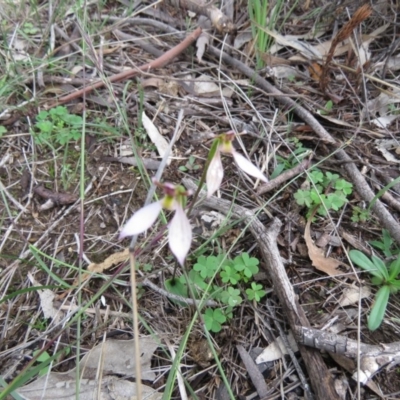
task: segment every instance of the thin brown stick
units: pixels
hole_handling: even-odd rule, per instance
[[[199,27],[176,46],[171,49],[158,58],[137,68],[133,68],[129,70],[113,75],[106,80],[100,80],[89,85],[68,95],[64,96],[47,106],[47,108],[51,108],[59,104],[64,104],[91,92],[92,91],[101,87],[105,86],[107,82],[112,83],[123,81],[137,75],[141,71],[148,71],[161,68],[168,64],[172,59],[176,57],[181,53],[200,36],[202,29]]]
[[[274,179],[263,185],[259,187],[257,191],[257,195],[260,195],[270,191],[279,186],[285,182],[303,173],[311,164],[311,156],[309,159],[305,159],[299,164],[293,168],[284,172]]]

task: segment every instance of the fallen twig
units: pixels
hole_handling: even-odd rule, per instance
[[[360,356],[360,368],[358,372],[359,379],[361,383],[366,384],[369,379],[381,369],[385,367],[390,368],[396,365],[400,364],[400,342],[395,342],[388,344],[371,345],[359,342],[340,335],[303,326],[297,326],[292,330],[295,334],[297,342],[301,344],[332,353],[346,356],[355,360]],[[357,371],[354,372],[353,378],[357,380]]]
[[[71,204],[77,201],[78,200],[78,196],[74,195],[74,194],[54,192],[48,189],[47,189],[42,185],[38,185],[33,188],[33,192],[41,197],[52,201],[54,204],[59,205],[66,205]]]
[[[216,307],[221,305],[217,302],[213,300],[208,300],[203,302],[200,300],[195,300],[190,298],[186,298],[178,295],[176,295],[161,288],[156,285],[149,280],[149,279],[146,278],[141,282],[138,283],[141,284],[150,288],[154,291],[172,300],[183,302],[189,305],[194,305],[196,304],[197,306],[204,305],[211,307]]]
[[[309,168],[311,162],[312,154],[309,159],[305,159],[299,164],[293,168],[284,172],[278,176],[274,179],[263,185],[258,188],[257,193],[259,195],[263,194],[270,191],[279,186],[283,183],[297,176],[302,173]]]

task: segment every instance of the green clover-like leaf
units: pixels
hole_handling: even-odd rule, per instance
[[[298,205],[303,206],[310,208],[312,204],[312,200],[310,195],[310,191],[309,190],[305,190],[299,189],[294,195],[294,197]]]
[[[246,293],[248,297],[249,300],[254,300],[258,302],[266,295],[266,292],[262,289],[262,285],[254,282],[252,282],[251,287],[251,288],[246,289]]]
[[[240,295],[240,290],[232,287],[228,287],[227,290],[223,291],[220,298],[224,303],[232,307],[234,307],[242,303],[243,299]]]
[[[351,194],[353,190],[353,184],[343,179],[338,179],[335,183],[334,188],[335,186],[335,189],[342,192],[346,195],[350,195]]]
[[[328,185],[333,183],[338,180],[340,176],[337,174],[332,173],[328,171],[328,172],[325,173],[324,186],[327,187]]]
[[[235,268],[228,265],[224,267],[223,271],[221,271],[220,276],[223,283],[226,283],[237,284],[240,279],[240,275],[238,273],[235,269]]]
[[[319,183],[323,183],[324,179],[324,176],[322,172],[318,170],[312,170],[309,175],[309,179],[315,184]]]
[[[330,205],[329,203],[329,208],[331,208],[336,211],[337,211],[347,202],[347,198],[346,197],[342,192],[338,191],[331,193],[327,196],[329,199]]]
[[[213,277],[219,266],[221,262],[221,257],[210,256],[206,257],[204,256],[200,256],[197,261],[197,262],[193,267],[194,270],[199,272],[200,274],[204,279]]]
[[[174,278],[176,279],[169,279],[164,281],[164,285],[167,291],[182,297],[187,298],[188,296],[188,289],[185,283],[184,284],[181,280]],[[182,301],[171,299],[171,301],[182,306],[183,307],[187,307],[187,303],[186,303]]]
[[[242,253],[241,255],[236,257],[233,261],[234,265],[234,267],[238,272],[242,272],[243,274],[246,278],[250,278],[254,275],[258,273],[259,269],[258,267],[259,261],[258,259],[254,257],[250,257],[248,253]]]
[[[208,330],[216,333],[220,332],[222,328],[222,324],[226,322],[226,317],[223,312],[219,309],[215,309],[215,310],[209,308],[208,310],[207,308],[203,316],[206,327]]]
[[[43,133],[51,133],[53,129],[53,124],[52,122],[47,120],[43,120],[36,123],[36,127]]]
[[[64,106],[57,106],[57,107],[50,109],[49,114],[51,116],[59,119],[59,118],[69,114],[69,113],[68,109]]]

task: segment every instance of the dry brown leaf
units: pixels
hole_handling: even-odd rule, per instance
[[[159,154],[162,158],[168,151],[169,145],[167,141],[161,134],[151,119],[150,119],[143,110],[142,117],[142,124],[145,129],[147,134],[153,143],[156,147]],[[171,162],[170,157],[167,162],[168,166]]]
[[[307,222],[305,229],[304,237],[308,248],[308,252],[309,256],[312,261],[312,265],[321,271],[331,276],[335,276],[342,273],[338,268],[339,265],[343,265],[343,263],[333,258],[329,257],[325,257],[323,250],[318,247],[314,244],[310,234],[310,230],[311,218]]]
[[[280,57],[274,56],[268,53],[261,52],[260,54],[262,59],[268,66],[272,67],[278,65],[289,65],[293,64],[292,62],[284,58]]]
[[[58,323],[62,316],[62,312],[54,307],[54,303],[55,295],[53,291],[49,289],[44,289],[42,290],[37,290],[40,300],[40,306],[43,312],[44,318],[47,319],[51,318],[55,323]],[[31,272],[28,272],[28,278],[34,286],[41,286],[40,282],[35,279]]]
[[[202,32],[202,33],[197,40],[196,43],[197,50],[196,55],[197,58],[200,63],[202,62],[202,58],[205,52],[206,48],[209,44],[209,37],[208,33],[204,32]]]
[[[108,257],[101,263],[92,263],[88,266],[87,270],[91,272],[100,273],[108,269],[114,265],[126,261],[129,256],[129,248],[125,248],[122,252],[119,252],[112,254]]]
[[[283,358],[284,355],[289,354],[286,346],[283,340],[280,335],[275,341],[269,344],[255,360],[256,364],[260,364],[264,362],[269,362],[277,360]],[[288,331],[287,340],[289,343],[292,351],[296,352],[299,350],[295,339],[293,335],[292,331]]]
[[[349,287],[344,290],[342,295],[338,302],[339,306],[344,307],[358,303],[361,299],[367,298],[371,296],[371,289],[367,286],[362,286],[361,288],[354,285]]]
[[[114,265],[118,264],[127,260],[129,256],[129,248],[125,248],[122,252],[117,252],[113,254],[106,258],[103,262],[99,263],[91,263],[86,270],[90,272],[88,272],[83,274],[80,278],[76,278],[73,284],[73,288],[84,282],[94,273],[101,273],[110,268]],[[58,297],[63,298],[71,290],[68,290]]]
[[[322,68],[319,63],[314,62],[309,65],[308,69],[311,77],[314,81],[319,82],[322,72]]]

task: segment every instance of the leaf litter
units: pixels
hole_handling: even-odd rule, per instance
[[[33,37],[27,24],[23,35],[7,18],[7,43],[21,44],[21,59],[13,46],[6,54],[8,63],[18,62],[16,69],[9,69],[14,92],[1,94],[4,129],[0,154],[13,154],[11,158],[0,166],[0,178],[15,219],[12,224],[6,218],[2,229],[6,232],[1,244],[2,254],[30,262],[24,240],[39,244],[41,252],[53,258],[43,258],[50,269],[67,282],[82,285],[83,300],[88,302],[112,276],[111,267],[119,269],[130,255],[126,245],[117,244],[116,234],[132,211],[142,206],[145,194],[136,183],[142,179],[134,168],[97,155],[115,153],[114,138],[102,136],[101,130],[94,132],[93,158],[87,159],[93,185],[86,195],[84,206],[85,222],[82,251],[93,261],[79,276],[76,268],[81,245],[75,242],[80,224],[78,204],[59,201],[38,213],[39,193],[30,193],[34,202],[27,213],[24,200],[26,188],[18,192],[18,182],[25,167],[29,168],[34,184],[39,183],[54,194],[79,192],[77,181],[72,179],[67,190],[63,190],[62,176],[73,176],[72,172],[63,172],[63,154],[34,147],[25,139],[29,137],[28,117],[33,121],[40,109],[31,104],[50,105],[58,93],[74,92],[106,72],[107,77],[158,58],[152,48],[164,53],[182,39],[174,28],[182,30],[181,10],[176,12],[171,1],[166,7],[154,9],[138,6],[138,17],[146,16],[147,21],[136,20],[133,24],[111,7],[106,11],[127,37],[116,41],[112,26],[105,35],[87,32],[83,36],[67,16],[76,15],[75,6],[69,4],[67,14],[55,15],[56,34],[47,39],[43,20],[29,18],[51,48],[65,48],[70,52],[52,61],[60,66],[59,71],[74,71],[74,77],[51,70],[45,57],[37,63],[38,81],[41,75],[47,89],[41,93],[29,64],[38,62],[29,41]],[[308,109],[346,150],[366,177],[373,179],[377,190],[388,183],[373,171],[383,172],[389,180],[398,177],[396,133],[398,121],[396,75],[399,48],[395,41],[393,15],[383,2],[373,6],[373,14],[354,25],[357,4],[350,4],[348,9],[329,10],[329,5],[316,3],[322,11],[309,15],[311,5],[294,8],[292,14],[282,13],[282,24],[267,29],[274,39],[273,46],[260,54],[270,69],[265,70],[277,86]],[[242,141],[253,162],[268,157],[267,174],[272,174],[275,167],[291,169],[297,165],[293,154],[302,155],[302,148],[314,150],[313,162],[343,176],[347,173],[331,155],[335,149],[327,149],[310,126],[277,104],[272,95],[259,90],[251,79],[245,81],[234,65],[222,64],[221,69],[230,74],[229,81],[221,81],[217,71],[217,61],[209,52],[222,38],[217,31],[209,29],[197,38],[198,54],[190,57],[191,49],[157,70],[144,70],[141,91],[131,84],[125,93],[119,83],[113,83],[113,93],[98,87],[96,95],[102,102],[89,98],[71,100],[77,113],[87,108],[91,124],[101,115],[122,133],[116,143],[129,144],[132,135],[140,155],[151,147],[135,130],[140,112],[152,122],[151,132],[157,130],[157,151],[160,156],[167,142],[160,141],[175,128],[171,124],[179,110],[185,109],[184,129],[164,177],[177,183],[181,178],[178,168],[184,158],[192,154],[200,166],[205,158],[210,134],[230,131],[236,123],[244,124],[249,133]],[[310,260],[316,269],[345,282],[340,266],[346,261],[340,245],[329,258],[311,241],[310,220],[303,231],[288,220],[279,238],[281,256],[291,260],[286,271],[299,288],[299,300],[316,326],[339,318],[342,329],[353,331],[358,321],[349,308],[360,306],[362,312],[369,304],[368,295],[371,288],[367,281],[362,282],[360,305],[359,286],[351,290],[319,277],[308,267]],[[252,308],[243,305],[228,328],[213,338],[237,396],[256,392],[246,378],[246,366],[237,354],[237,343],[246,349],[255,346],[265,348],[280,335],[276,332],[266,334],[262,324],[268,322],[264,305],[259,303]],[[30,309],[39,303],[44,316],[54,318],[58,314],[61,289],[21,295],[7,304],[7,319],[2,308],[4,368],[0,371],[8,383],[18,365],[15,354],[30,355],[24,343],[16,343],[11,340],[26,333],[29,341],[55,336],[32,321],[33,330],[29,330],[19,321],[31,319]],[[298,184],[296,180],[285,188],[273,186],[277,192],[266,192],[255,201],[246,181],[229,167],[229,159],[224,159],[225,175],[220,191],[222,197],[235,195],[235,201],[251,209],[270,201],[264,210],[285,220],[292,206],[291,194]],[[172,304],[161,292],[139,288],[140,313],[156,332],[173,338],[173,346],[181,341],[182,328],[188,325],[191,313]],[[214,10],[213,23],[219,30],[229,32],[231,42],[241,53],[229,49],[232,55],[254,68],[256,49],[249,27],[238,20],[238,11],[248,5],[236,1],[231,12],[234,21],[227,20]],[[373,213],[366,222],[351,222],[352,207],[363,209],[365,200],[360,193],[353,193],[341,220],[335,212],[331,215],[361,249],[380,236],[381,222]],[[34,265],[30,270],[1,258],[2,296],[24,287],[24,275],[37,287],[53,280]],[[255,245],[248,235],[237,241],[241,230],[229,225],[219,238],[214,235],[219,226],[213,226],[211,234],[202,236],[201,217],[204,213],[198,210],[191,221],[197,231],[196,244],[208,239],[214,248],[232,246],[233,252],[240,253]],[[102,381],[83,381],[82,399],[95,394],[94,388],[110,398],[135,396],[132,382],[113,376],[106,362]],[[152,264],[153,272],[143,276],[163,288],[162,273],[168,278],[171,265],[163,240],[156,239],[139,259],[140,265]],[[128,315],[129,279],[120,269],[117,278],[103,294],[111,308]],[[99,334],[113,330],[130,331],[130,322],[112,313],[105,322],[105,331],[97,318],[107,312],[92,304],[96,317],[85,320],[85,328]],[[220,380],[214,365],[210,362],[194,390],[212,398]],[[74,396],[74,377],[59,363],[49,375],[50,383],[62,387],[66,396]],[[197,366],[190,345],[180,368],[190,379]],[[396,307],[393,303],[384,334],[394,339],[398,333]],[[120,116],[115,116],[114,97],[127,109],[130,135],[123,130]],[[376,377],[386,394],[398,391],[388,370]],[[90,66],[81,57],[80,39],[91,42],[91,60],[101,62]],[[170,368],[171,361],[151,350],[147,355],[161,370]],[[99,351],[93,337],[85,333],[81,346]],[[325,305],[325,297],[333,291],[338,301],[337,310]],[[40,377],[29,396],[41,395],[44,383]],[[323,70],[329,87],[324,95],[319,88]],[[365,340],[388,342],[380,337],[363,331]],[[331,98],[334,105],[327,115],[320,112]],[[348,37],[339,39],[338,29],[348,26]],[[324,220],[313,222],[313,229],[323,231]],[[76,166],[78,157],[68,153],[69,165]],[[76,300],[76,291],[64,293],[69,302]],[[268,371],[264,376],[273,389],[277,387]],[[194,6],[191,23],[195,23],[200,10]],[[60,373],[66,374],[68,384],[54,377]],[[266,286],[271,282],[265,274],[258,279]],[[127,388],[125,394],[112,392],[114,388]],[[124,367],[115,360],[117,370],[125,374]],[[239,91],[240,82],[245,82],[246,93]],[[199,171],[191,170],[192,177],[199,179]],[[195,145],[195,135],[205,138]],[[168,30],[159,23],[169,20]],[[284,357],[283,368],[292,365]],[[57,262],[59,254],[64,254],[63,263]],[[62,88],[60,78],[70,85]],[[202,335],[198,324],[194,334]],[[344,306],[348,319],[341,317]],[[282,391],[290,386],[283,380]],[[238,22],[236,36],[232,23]],[[137,106],[142,95],[143,109]],[[69,148],[79,147],[79,143],[71,143]],[[289,250],[287,243],[298,243]],[[163,375],[154,369],[158,380]],[[24,116],[17,114],[24,106]],[[76,333],[70,329],[71,341]],[[301,217],[305,210],[295,211]],[[99,4],[91,2],[88,9]],[[299,250],[306,244],[307,252]],[[336,22],[328,16],[335,15]],[[69,214],[64,211],[74,207]]]

